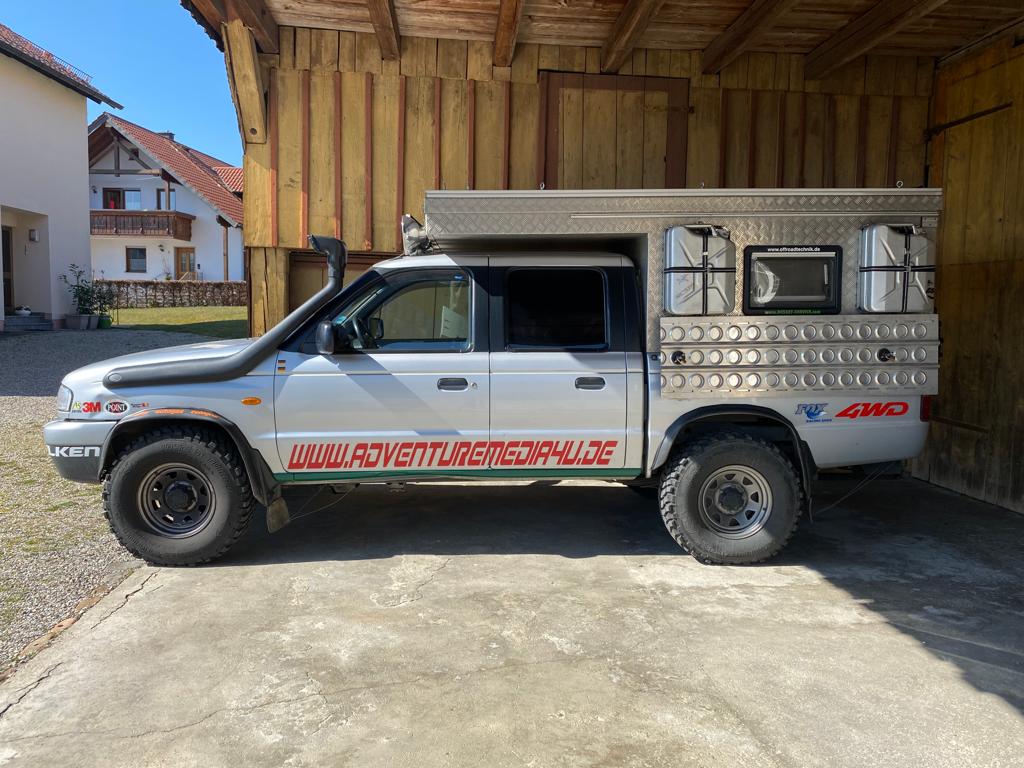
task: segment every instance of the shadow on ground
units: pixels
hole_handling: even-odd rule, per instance
[[[794,539],[780,557],[758,568],[810,569],[956,668],[978,690],[998,695],[1024,714],[1024,517],[912,480],[879,480],[846,501],[803,522]],[[666,533],[654,504],[625,487],[537,483],[521,486],[419,485],[397,494],[378,486],[365,486],[338,502],[328,492],[299,492],[292,500],[294,521],[277,534],[267,534],[261,514],[240,544],[217,566],[389,558],[405,554],[471,555],[542,554],[578,558],[614,555],[675,558],[684,556]],[[815,504],[822,510],[851,490],[852,479],[821,482]],[[722,583],[735,577],[735,569],[721,568]]]

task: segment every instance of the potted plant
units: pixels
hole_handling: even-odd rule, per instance
[[[14,315],[24,317],[31,315],[31,307],[24,305],[19,305],[14,308]]]
[[[113,325],[113,320],[110,314],[110,310],[113,303],[113,290],[107,285],[98,285],[93,282],[94,294],[94,311],[98,316],[98,327],[101,329],[109,329]]]
[[[99,319],[94,313],[95,291],[91,281],[83,277],[86,271],[74,264],[69,264],[68,271],[73,279],[69,279],[67,274],[61,275],[61,279],[66,285],[75,305],[76,313],[66,315],[66,324],[69,329],[84,330],[96,327]]]

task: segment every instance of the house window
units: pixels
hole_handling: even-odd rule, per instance
[[[156,189],[156,210],[176,210],[176,189],[170,189],[170,206],[165,205],[166,189]]]
[[[146,248],[142,247],[126,247],[126,272],[143,273],[147,271]]]
[[[105,188],[103,191],[103,208],[110,210],[142,210],[142,201],[141,190],[135,189],[125,189]]]
[[[103,209],[123,209],[124,205],[124,199],[123,190],[119,189],[111,189],[105,188],[103,191]]]

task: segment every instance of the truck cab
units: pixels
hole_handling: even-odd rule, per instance
[[[279,459],[286,482],[477,477],[579,477],[634,478],[642,474],[644,380],[635,269],[622,255],[595,253],[527,253],[496,256],[482,254],[413,256],[382,263],[363,281],[315,318],[279,351],[274,387]],[[336,409],[309,408],[310,403],[339,403]],[[331,333],[321,332],[319,349],[316,334],[327,323]]]

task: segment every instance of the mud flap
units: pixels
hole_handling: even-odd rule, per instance
[[[266,519],[268,532],[273,533],[279,530],[288,524],[291,519],[289,510],[287,504],[278,491],[268,505],[266,512]]]

